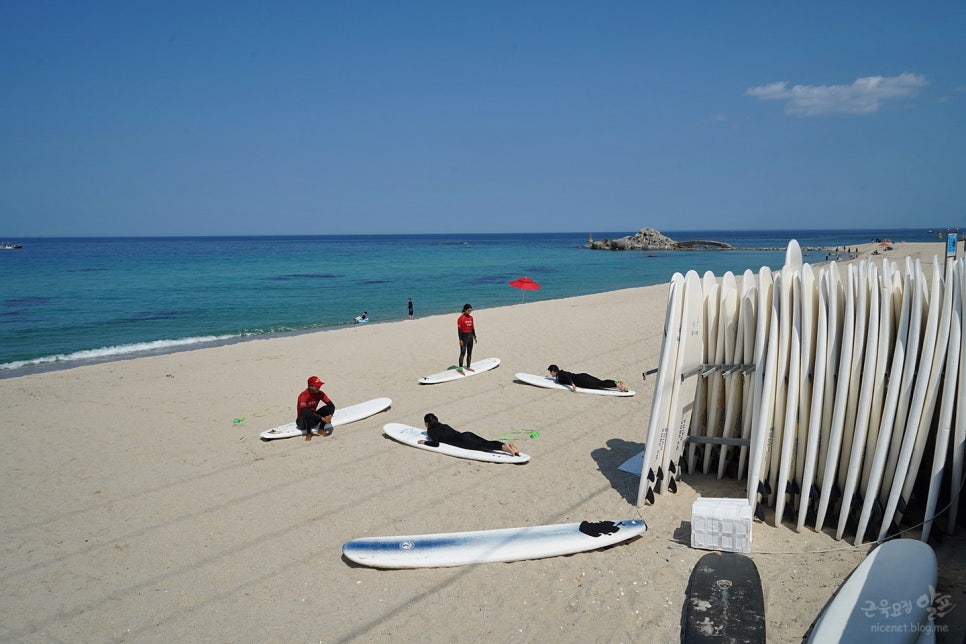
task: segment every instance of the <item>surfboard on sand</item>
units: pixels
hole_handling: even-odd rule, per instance
[[[390,407],[392,403],[392,399],[384,397],[370,400],[343,408],[337,408],[332,420],[333,427],[338,427],[367,418]],[[259,437],[263,440],[272,440],[300,436],[304,436],[307,432],[300,429],[293,422],[261,432]]]
[[[517,457],[501,450],[493,451],[471,450],[458,447],[441,442],[437,447],[419,444],[418,440],[428,440],[428,435],[426,430],[398,423],[386,423],[382,429],[385,435],[401,443],[420,449],[465,459],[496,463],[527,463],[531,457],[521,452]]]
[[[654,487],[663,473],[658,471],[667,437],[671,390],[672,390],[680,327],[684,285],[684,275],[675,272],[670,282],[663,333],[663,338],[654,392],[645,437],[645,449],[641,456],[641,477],[636,505],[641,505],[645,500],[654,503]],[[637,457],[633,457],[620,468],[632,467]]]
[[[526,373],[516,373],[515,378],[524,383],[544,388],[561,390],[569,392],[574,392],[569,387],[560,384],[553,378]],[[626,397],[634,396],[635,392],[630,390],[623,392],[618,389],[609,388],[605,389],[592,389],[576,387],[576,393],[594,394],[607,396]]]
[[[883,544],[871,552],[852,573],[825,607],[814,624],[808,638],[808,643],[843,642],[910,642],[934,627],[930,619],[930,612],[938,573],[935,553],[926,543],[910,539],[896,539]]]
[[[764,643],[766,639],[765,606],[760,576],[752,559],[742,554],[727,552],[715,552],[704,555],[696,564],[691,574],[686,593],[682,623],[682,640],[685,644],[720,642]]]
[[[669,417],[669,431],[661,466],[667,474],[667,489],[673,493],[677,491],[676,480],[680,478],[685,462],[684,454],[693,412],[700,369],[702,365],[704,334],[704,315],[702,283],[697,273],[692,270],[685,277],[685,287],[674,382]]]
[[[444,371],[423,377],[419,379],[419,384],[435,384],[458,380],[483,373],[499,366],[500,362],[500,358],[488,358],[474,362],[467,368],[452,367]]]
[[[602,548],[629,540],[644,533],[647,527],[641,519],[574,523],[478,531],[364,538],[352,540],[343,545],[343,556],[356,563],[377,568],[418,568],[447,567],[494,562],[508,562],[564,555]]]

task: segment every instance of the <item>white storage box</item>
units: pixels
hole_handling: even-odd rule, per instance
[[[752,511],[748,499],[722,498],[700,498],[692,504],[691,531],[691,546],[695,548],[742,553],[751,553],[752,529]]]

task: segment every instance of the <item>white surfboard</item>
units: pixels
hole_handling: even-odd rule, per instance
[[[811,405],[815,377],[814,366],[817,350],[817,322],[819,287],[815,272],[810,264],[803,264],[801,275],[801,354],[799,383],[798,422],[798,431],[793,444],[794,466],[794,485],[798,491],[795,508],[799,507],[808,490],[803,484],[804,469],[811,414]]]
[[[946,284],[945,288],[951,291],[952,299],[951,319],[948,331],[947,356],[938,421],[925,514],[925,520],[922,530],[921,540],[926,543],[930,536],[946,463],[957,397],[960,360],[962,311],[959,282],[960,272],[954,269],[950,274],[951,282]]]
[[[822,270],[818,280],[819,290],[817,307],[815,351],[809,415],[805,445],[800,447],[805,453],[801,483],[801,496],[798,511],[796,530],[801,531],[805,524],[810,506],[809,502],[815,481],[816,467],[821,446],[819,441],[822,425],[826,420],[823,413],[826,371],[828,332],[828,292],[829,286],[828,273]]]
[[[547,376],[542,376],[526,373],[516,373],[515,378],[521,382],[543,388],[559,390],[575,393],[594,394],[598,395],[622,397],[630,397],[635,395],[635,392],[631,390],[623,391],[608,388],[602,389],[592,389],[577,387],[573,391],[569,386],[561,385],[554,379]]]
[[[487,358],[472,363],[468,368],[461,369],[456,367],[452,367],[444,371],[423,377],[419,379],[419,384],[438,384],[458,380],[480,374],[493,369],[499,366],[501,362],[499,358]]]
[[[572,554],[606,547],[629,540],[644,533],[647,527],[641,519],[575,523],[477,531],[363,538],[350,541],[343,545],[343,555],[353,562],[370,567],[396,569],[447,567],[496,562],[509,562]]]
[[[856,306],[854,265],[847,265],[845,281],[845,315],[843,323],[841,349],[839,358],[832,416],[829,433],[829,439],[825,454],[825,467],[821,484],[820,498],[816,514],[815,530],[821,531],[832,497],[832,491],[835,486],[845,420],[849,398],[849,388],[851,384],[851,369],[853,362],[853,345],[855,325],[855,312]]]
[[[795,463],[794,445],[798,432],[798,412],[801,370],[801,283],[800,274],[790,273],[789,276],[792,280],[791,289],[791,302],[789,353],[785,393],[785,408],[781,434],[776,433],[775,439],[776,443],[774,448],[779,454],[776,482],[774,487],[775,501],[775,526],[781,525],[785,515],[786,498],[789,492],[789,481],[794,475],[793,467]]]
[[[437,447],[419,444],[418,440],[429,440],[428,434],[426,430],[399,423],[388,423],[383,426],[383,432],[386,436],[406,445],[424,450],[464,459],[495,463],[525,463],[530,460],[530,456],[521,452],[517,457],[501,450],[487,451],[466,449],[444,443],[440,443]]]
[[[910,403],[895,470],[892,474],[892,484],[889,490],[878,538],[884,539],[892,527],[892,523],[898,513],[901,517],[899,507],[900,501],[909,498],[902,494],[907,477],[915,478],[916,472],[910,474],[916,446],[919,441],[920,422],[927,403],[927,394],[930,389],[931,371],[935,356],[942,304],[942,279],[938,261],[934,256],[933,267],[933,275],[930,287],[929,308],[919,358],[912,398]]]
[[[636,505],[641,505],[646,500],[650,503],[654,502],[654,488],[663,473],[659,471],[665,443],[667,439],[671,392],[676,372],[677,349],[680,335],[681,314],[684,292],[684,275],[675,272],[670,281],[660,357],[645,440],[645,449],[641,458],[641,476]]]
[[[884,476],[887,456],[891,443],[904,366],[906,359],[906,348],[909,342],[908,335],[913,290],[911,272],[906,272],[903,278],[903,289],[899,321],[896,329],[895,340],[889,372],[890,376],[873,452],[868,481],[864,488],[864,498],[856,529],[855,545],[861,545],[865,540],[865,533],[874,509],[879,502],[878,495]]]
[[[738,480],[744,479],[747,465],[755,440],[756,419],[760,419],[763,401],[762,397],[765,366],[765,360],[769,331],[774,281],[769,267],[760,267],[758,275],[758,281],[756,295],[756,323],[753,356],[754,370],[752,375],[751,410],[750,416],[751,424],[747,436],[743,436],[751,441],[748,447],[742,446],[739,452],[739,459]]]
[[[774,394],[777,370],[779,341],[778,337],[780,297],[774,291],[778,291],[778,285],[774,284],[767,297],[767,315],[764,306],[759,307],[759,330],[763,317],[767,322],[767,336],[763,340],[764,351],[761,355],[756,367],[755,396],[755,405],[756,415],[752,430],[748,464],[747,497],[753,513],[760,518],[764,516],[764,511],[758,507],[760,488],[767,475],[767,461],[768,441],[771,436],[775,399]]]
[[[691,424],[702,356],[704,313],[702,284],[696,271],[689,271],[685,277],[685,287],[678,352],[669,418],[669,433],[662,461],[663,470],[667,473],[667,489],[672,492],[676,492],[676,479],[680,478],[685,460],[684,455],[686,442]]]
[[[950,535],[954,533],[958,515],[958,507],[960,496],[960,482],[963,476],[964,450],[966,446],[966,351],[960,351],[959,379],[957,386],[957,401],[955,415],[955,424],[952,437],[952,456],[950,504],[947,531]],[[959,273],[960,300],[964,310],[961,319],[961,340],[966,337],[966,259],[958,261]]]
[[[756,333],[758,326],[758,287],[755,274],[751,271],[747,270],[743,279],[748,282],[747,296],[743,298],[743,306],[740,314],[742,318],[742,326],[744,335],[742,369],[742,407],[739,436],[748,443],[741,446],[738,452],[737,480],[743,478],[743,470],[747,457],[748,448],[755,411],[753,407],[754,403],[755,351],[757,343]],[[728,461],[727,446],[723,446],[724,462]]]
[[[912,286],[905,358],[893,423],[893,430],[887,458],[884,468],[884,483],[880,488],[878,500],[881,508],[885,507],[890,493],[904,437],[908,414],[915,384],[920,348],[922,341],[922,329],[929,307],[927,282],[922,271],[921,263],[918,259],[913,262],[907,257],[906,266],[909,271]]]
[[[861,381],[857,408],[851,440],[849,459],[845,467],[846,473],[835,536],[837,540],[842,538],[849,518],[853,513],[853,507],[861,493],[858,487],[860,481],[871,414],[878,356],[880,311],[878,275],[875,265],[870,262],[866,272],[859,272],[867,278],[868,284],[864,287],[868,292],[869,299],[867,309],[868,315],[865,338],[866,347],[864,351]]]
[[[720,286],[718,324],[718,339],[716,343],[716,364],[720,368],[712,375],[711,388],[714,393],[709,402],[709,421],[706,436],[720,436],[731,435],[737,412],[737,398],[733,395],[738,378],[733,376],[736,372],[732,372],[726,376],[724,366],[734,364],[734,355],[739,332],[744,338],[739,326],[740,299],[736,281],[732,272],[728,271],[723,275]],[[705,446],[702,471],[706,476],[711,468],[713,454],[718,454],[711,444]],[[717,408],[717,415],[712,419],[711,414],[712,402]]]
[[[809,634],[808,642],[819,644],[830,642],[870,642],[883,643],[916,641],[917,634],[932,626],[930,612],[938,576],[937,561],[932,548],[920,541],[908,539],[897,539],[885,543],[873,550],[852,573],[819,615]]]
[[[704,332],[702,352],[702,364],[708,365],[714,362],[716,353],[719,303],[720,297],[720,285],[712,271],[706,271],[702,278],[702,289],[704,304]],[[696,402],[692,417],[693,421],[691,433],[696,436],[706,436],[712,424],[712,416],[714,412],[709,408],[712,394],[711,381],[703,374],[697,383]],[[695,471],[699,450],[702,454],[706,446],[691,442],[688,447],[688,471]]]
[[[917,435],[905,480],[901,492],[900,503],[896,513],[899,518],[904,512],[904,505],[911,498],[912,490],[920,468],[932,425],[942,381],[945,374],[944,368],[946,363],[948,343],[951,325],[954,288],[949,287],[954,282],[953,273],[955,269],[955,261],[948,261],[945,266],[944,276],[941,283],[942,292],[939,322],[932,354],[932,361],[929,369],[925,395],[918,423]],[[934,269],[939,267],[938,258],[934,257]],[[917,378],[925,377],[921,366]]]
[[[390,398],[384,397],[370,400],[343,408],[337,408],[333,415],[332,422],[333,427],[337,427],[362,420],[389,408],[393,402]],[[303,436],[308,432],[299,429],[294,422],[264,431],[260,433],[260,438],[264,440],[270,440]]]

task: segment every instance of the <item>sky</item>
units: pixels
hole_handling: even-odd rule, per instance
[[[408,1],[2,0],[0,18],[0,240],[45,236],[268,235],[387,233],[586,232],[596,231],[801,229],[966,227],[966,1],[665,2],[647,1]]]

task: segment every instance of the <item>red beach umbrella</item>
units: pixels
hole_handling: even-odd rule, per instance
[[[525,276],[511,281],[508,283],[510,286],[524,291],[523,295],[525,300],[525,291],[530,290],[538,290],[542,287],[536,282],[530,278]]]

